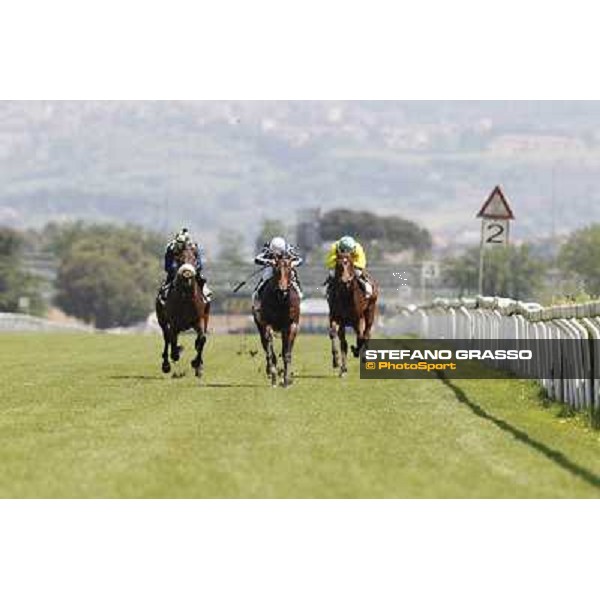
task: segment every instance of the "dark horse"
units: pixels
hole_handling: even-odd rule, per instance
[[[328,297],[330,330],[329,334],[332,344],[333,369],[340,368],[340,376],[344,376],[347,372],[347,362],[348,344],[346,340],[345,327],[352,327],[357,335],[357,345],[350,347],[354,356],[358,358],[361,348],[368,342],[375,317],[378,294],[378,283],[371,278],[369,280],[373,287],[373,294],[368,298],[358,282],[351,256],[345,253],[341,253],[337,255],[334,279],[330,284]],[[341,364],[340,361],[340,348],[341,350]]]
[[[195,265],[195,257],[192,248],[185,248],[180,259],[182,263],[174,279],[164,305],[157,297],[156,304],[156,311],[158,322],[162,330],[164,342],[164,347],[162,355],[162,373],[169,373],[171,369],[168,350],[170,345],[170,359],[176,363],[180,357],[181,348],[178,344],[178,335],[189,329],[194,329],[197,334],[195,342],[196,356],[191,362],[197,377],[201,377],[203,369],[203,351],[206,339],[210,308],[210,303],[206,301],[201,291],[203,286],[198,281]]]
[[[300,314],[300,298],[296,289],[292,284],[292,259],[288,257],[282,257],[274,260],[272,278],[266,283],[261,292],[261,306],[260,310],[253,309],[253,316],[260,335],[261,341],[266,357],[266,371],[271,380],[273,386],[277,386],[277,360],[273,344],[273,332],[281,332],[282,341],[283,375],[282,385],[287,388],[292,382],[291,364],[293,344],[298,330]]]

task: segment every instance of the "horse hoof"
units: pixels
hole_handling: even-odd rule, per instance
[[[359,354],[359,350],[357,347],[353,346],[351,346],[351,350],[354,357],[358,358]]]
[[[201,366],[200,366],[195,369],[195,374],[197,378],[201,378],[203,374],[203,370]]]
[[[171,370],[171,366],[169,363],[166,363],[162,364],[162,371],[164,374],[168,374]]]
[[[341,370],[338,377],[343,378],[347,376],[347,370]]]

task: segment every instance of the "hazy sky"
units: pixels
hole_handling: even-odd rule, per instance
[[[0,102],[0,223],[16,226],[40,225],[49,220],[78,218],[135,222],[166,231],[188,222],[214,243],[221,228],[236,229],[249,244],[264,217],[276,217],[293,226],[298,209],[344,207],[400,214],[432,229],[439,243],[476,241],[479,232],[473,216],[493,186],[502,183],[517,213],[515,236],[526,239],[569,230],[600,217],[600,102],[324,102]]]

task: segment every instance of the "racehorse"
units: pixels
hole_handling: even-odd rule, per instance
[[[273,332],[281,332],[282,343],[283,375],[282,385],[287,388],[293,381],[291,370],[293,344],[298,331],[300,314],[300,297],[292,282],[293,273],[292,258],[288,257],[279,257],[273,261],[273,275],[263,288],[260,296],[261,306],[259,310],[253,307],[253,317],[259,333],[266,358],[266,373],[271,379],[272,386],[277,386],[277,359],[274,349]]]
[[[348,344],[346,338],[345,327],[352,327],[357,335],[357,341],[356,346],[351,346],[353,356],[358,357],[361,349],[368,342],[375,317],[379,287],[377,282],[370,278],[373,289],[372,295],[368,298],[358,282],[351,256],[347,253],[338,253],[336,260],[336,266],[333,280],[330,284],[328,296],[329,310],[329,335],[332,345],[332,365],[334,369],[340,368],[340,377],[344,376],[347,372],[347,362]]]
[[[178,362],[182,348],[178,344],[178,334],[193,328],[197,334],[195,342],[196,356],[191,362],[197,377],[201,377],[203,370],[203,351],[206,340],[210,309],[210,302],[207,302],[202,293],[202,286],[198,281],[196,269],[194,265],[196,261],[193,250],[187,246],[182,253],[180,259],[181,264],[173,281],[164,305],[157,296],[156,303],[156,311],[158,322],[162,330],[164,342],[164,347],[162,355],[162,370],[165,374],[171,372],[171,366],[169,360],[169,345],[170,347],[170,357],[173,362]]]

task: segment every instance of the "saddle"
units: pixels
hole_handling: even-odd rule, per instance
[[[360,292],[366,302],[369,302],[373,295],[377,293],[376,280],[363,269],[361,277],[355,276],[356,281]],[[331,281],[327,287],[326,297],[330,307],[337,301],[337,291],[332,278]],[[365,286],[366,281],[371,288],[371,292],[367,293]]]

